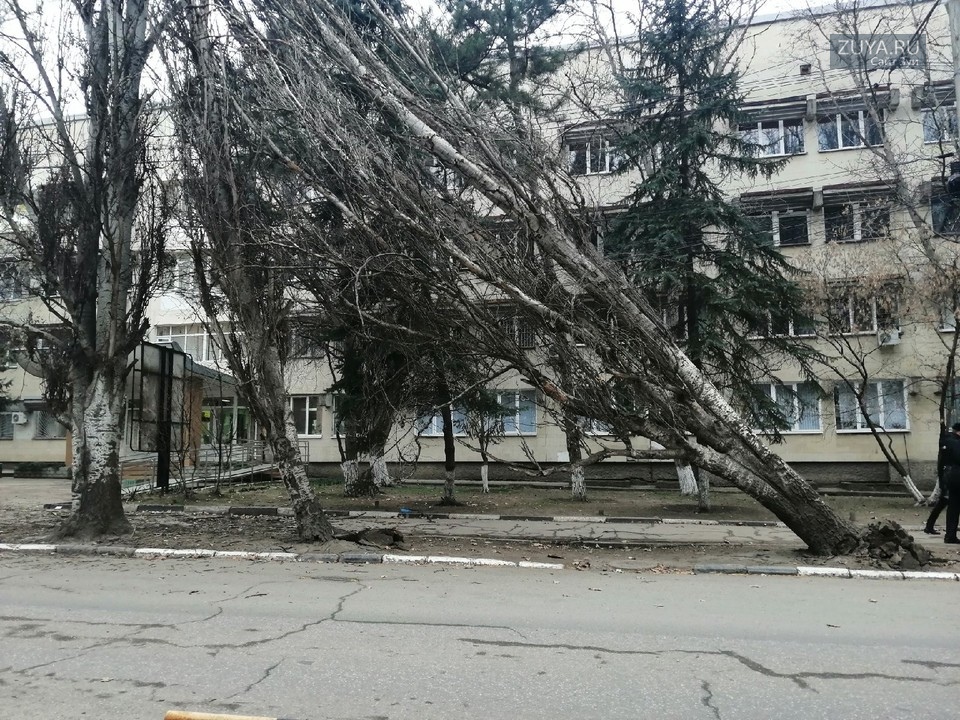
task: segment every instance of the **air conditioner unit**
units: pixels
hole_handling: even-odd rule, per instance
[[[18,425],[23,425],[27,423],[28,417],[26,412],[12,412],[11,415],[11,420],[13,424]]]
[[[900,344],[902,336],[902,331],[898,328],[886,328],[878,330],[878,345],[881,347],[885,347],[894,346]]]

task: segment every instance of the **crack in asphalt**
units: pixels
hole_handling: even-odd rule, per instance
[[[790,673],[778,672],[750,658],[730,650],[686,650],[674,649],[653,651],[641,650],[617,649],[588,645],[528,643],[524,642],[489,640],[474,638],[460,638],[460,641],[477,645],[489,645],[501,647],[526,647],[536,649],[555,649],[578,650],[618,655],[636,655],[659,656],[673,653],[708,656],[721,656],[735,660],[750,670],[767,677],[790,680],[801,689],[816,691],[807,681],[808,679],[831,680],[853,680],[876,679],[910,682],[926,683],[944,686],[959,685],[960,681],[939,681],[935,678],[872,672],[850,673],[818,671],[805,671]],[[955,664],[930,662],[933,666],[958,667]],[[902,661],[916,664],[927,665],[927,661]]]
[[[251,683],[244,689],[230,695],[226,699],[230,699],[246,693],[251,692],[253,688],[268,679],[275,669],[285,661],[282,658],[272,665],[266,668],[264,672],[260,678]]]
[[[919,665],[935,671],[940,668],[960,668],[960,663],[951,663],[936,661],[915,660],[906,660],[900,661],[905,664],[910,664]]]
[[[719,708],[713,703],[713,692],[708,681],[702,679],[701,684],[701,688],[704,694],[701,699],[703,706],[711,710],[714,716],[717,720],[721,720],[721,716]]]

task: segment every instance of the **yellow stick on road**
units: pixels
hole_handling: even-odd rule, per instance
[[[164,715],[164,720],[280,720],[276,718],[262,716],[231,715],[216,713],[209,713],[195,712],[176,710],[170,710]]]

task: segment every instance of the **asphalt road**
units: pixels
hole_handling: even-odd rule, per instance
[[[214,560],[77,559],[8,554],[0,558],[0,717],[10,720],[97,718],[101,720],[160,720],[169,708],[318,720],[337,718],[417,719],[712,718],[732,719],[843,718],[955,718],[960,716],[960,636],[957,629],[959,587],[954,583],[749,576],[702,576],[446,567],[356,566]]]

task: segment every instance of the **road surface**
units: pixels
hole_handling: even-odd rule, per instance
[[[960,588],[956,583],[749,576],[705,576],[445,567],[357,566],[213,560],[156,560],[5,555],[0,560],[0,716],[9,720],[160,720],[168,708],[274,716],[310,720],[350,718],[405,719],[666,719],[911,718],[960,717]]]

